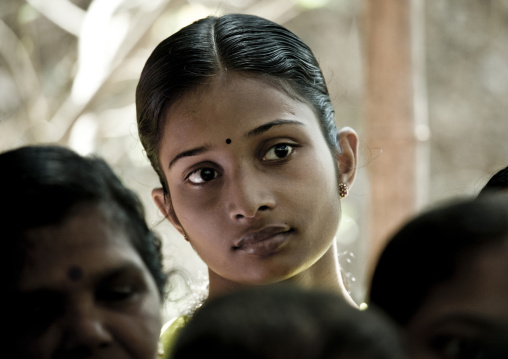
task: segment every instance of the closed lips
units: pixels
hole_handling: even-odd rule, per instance
[[[243,236],[233,247],[235,249],[240,249],[243,247],[263,241],[268,239],[274,236],[282,233],[287,234],[294,230],[290,228],[285,226],[279,226],[275,227],[271,227],[265,228],[259,231],[251,232]]]

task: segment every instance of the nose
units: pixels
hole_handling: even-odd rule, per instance
[[[231,180],[227,186],[228,197],[227,204],[230,218],[234,220],[239,220],[249,218],[254,218],[262,212],[266,212],[276,207],[276,200],[275,195],[271,189],[269,183],[256,169],[252,169],[240,168],[235,175],[231,176]]]
[[[63,346],[66,352],[73,353],[93,353],[102,348],[108,347],[113,341],[113,337],[108,327],[107,316],[98,308],[89,305],[85,308],[71,310],[67,313],[64,319],[64,323],[65,330]]]

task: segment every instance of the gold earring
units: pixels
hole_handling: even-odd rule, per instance
[[[348,185],[344,183],[340,183],[338,187],[339,187],[339,195],[342,200],[348,196],[348,192],[349,190]]]

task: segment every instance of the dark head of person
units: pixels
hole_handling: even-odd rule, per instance
[[[60,223],[84,206],[92,204],[104,204],[114,209],[115,220],[131,234],[130,239],[156,281],[160,294],[163,295],[167,276],[162,269],[161,240],[147,227],[143,206],[136,194],[125,187],[104,160],[97,158],[80,156],[72,150],[57,146],[27,146],[0,154],[0,167],[4,173],[0,178],[0,187],[2,202],[1,206],[3,226],[4,259],[1,263],[10,269],[10,279],[14,269],[20,268],[23,264],[24,249],[22,245],[24,233],[30,229]],[[3,281],[4,285],[10,281]]]
[[[404,347],[397,329],[389,319],[381,313],[374,310],[360,311],[346,303],[342,297],[336,293],[318,290],[312,290],[291,286],[260,286],[236,291],[210,300],[197,310],[178,336],[171,359],[184,359],[201,358],[207,356],[230,359],[236,358],[253,359],[261,358],[327,359],[351,358],[366,359],[391,359],[404,358]]]
[[[493,193],[504,192],[508,193],[508,167],[505,167],[494,174],[485,185],[478,194],[479,198]]]
[[[3,245],[0,263],[4,297],[7,302],[8,313],[6,319],[13,335],[32,325],[30,318],[19,317],[20,311],[30,313],[29,309],[12,310],[22,305],[34,306],[38,303],[22,303],[17,300],[18,283],[21,277],[33,246],[40,242],[35,238],[28,238],[28,232],[48,227],[58,228],[69,222],[70,218],[77,218],[88,209],[107,214],[109,224],[125,234],[127,239],[144,263],[154,281],[161,298],[165,295],[166,274],[163,269],[160,240],[148,227],[145,219],[143,206],[136,194],[125,187],[107,164],[99,158],[81,156],[69,149],[58,146],[43,145],[21,147],[0,154],[0,167],[2,171],[0,178],[0,197],[3,203],[0,207],[2,226],[1,240]],[[73,279],[79,279],[82,273],[79,268],[71,268],[68,275]]]
[[[506,307],[508,296],[508,287],[503,277],[508,271],[508,197],[495,194],[444,203],[420,214],[402,226],[388,242],[379,259],[373,275],[370,290],[370,306],[382,309],[404,329],[420,358],[428,358],[421,351],[442,355],[448,353],[446,358],[504,358],[508,353],[507,337],[508,321]]]

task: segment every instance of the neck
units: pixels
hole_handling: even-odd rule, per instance
[[[318,289],[336,292],[342,295],[348,303],[355,307],[357,307],[345,287],[340,271],[336,242],[334,240],[332,244],[321,258],[304,271],[278,283],[283,283],[295,285],[310,289]],[[248,287],[251,285],[228,281],[209,270],[209,298],[224,294],[234,290]]]
[[[338,259],[338,253],[335,239],[327,252],[314,264],[307,270],[286,281],[309,289],[318,289],[336,292],[342,295],[349,304],[355,307],[358,307],[349,294],[346,288],[341,274],[340,265]]]

